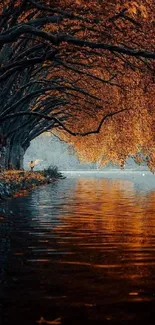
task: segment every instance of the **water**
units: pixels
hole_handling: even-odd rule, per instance
[[[22,197],[17,197],[1,203],[2,207],[9,211],[7,216],[0,216],[0,233],[1,237],[0,254],[0,324],[30,325],[35,324],[116,324],[136,324],[140,321],[148,325],[155,325],[155,185],[150,188],[143,183],[134,181],[132,176],[127,179],[95,177],[92,175],[88,177],[71,175],[73,176],[26,194]]]

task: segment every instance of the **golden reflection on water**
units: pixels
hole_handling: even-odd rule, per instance
[[[142,193],[137,193],[135,190],[132,182],[121,180],[117,180],[89,179],[79,179],[77,181],[75,190],[72,194],[74,197],[73,204],[69,204],[67,208],[68,214],[67,216],[62,216],[63,220],[65,219],[71,222],[65,224],[69,225],[73,228],[75,226],[82,229],[85,227],[89,226],[89,230],[95,230],[99,222],[100,232],[113,234],[120,233],[123,237],[123,233],[130,234],[134,237],[134,241],[128,240],[128,244],[134,246],[142,244],[141,237],[146,238],[150,233],[152,238],[152,231],[155,226],[154,222],[155,202],[155,191],[151,192],[146,195]],[[59,227],[64,226],[64,221]]]
[[[14,217],[8,215],[8,219],[1,220],[3,241],[2,249],[9,250],[6,273],[7,293],[10,303],[9,323],[22,324],[25,318],[25,324],[29,323],[33,325],[38,319],[49,320],[61,317],[65,320],[61,324],[87,324],[90,319],[92,324],[96,324],[95,320],[100,320],[99,324],[110,324],[111,319],[113,324],[139,324],[138,320],[147,324],[155,324],[154,308],[155,304],[155,191],[145,191],[135,187],[133,181],[89,178],[66,179],[35,191],[27,197],[8,200],[8,206],[10,210],[14,209]],[[5,262],[2,258],[5,253],[1,253],[1,264]],[[10,237],[8,243],[8,229],[10,229]],[[17,309],[20,316],[17,322]],[[82,319],[85,314],[85,321]]]
[[[68,212],[61,216],[61,221],[54,231],[60,235],[60,244],[64,244],[68,241],[74,247],[79,250],[74,260],[62,260],[61,263],[89,265],[86,255],[91,253],[91,266],[96,268],[105,269],[123,269],[121,276],[125,277],[136,282],[137,278],[149,276],[150,268],[155,266],[155,259],[152,254],[155,250],[155,191],[147,193],[136,191],[132,182],[128,181],[120,180],[92,179],[78,179],[76,185],[75,190],[69,195],[72,197],[71,204],[64,208]],[[103,253],[105,258],[100,258]],[[84,252],[84,257],[81,256]]]

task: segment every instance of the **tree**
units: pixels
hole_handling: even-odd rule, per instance
[[[122,1],[101,1],[97,0],[91,1],[86,5],[85,0],[71,1],[67,0],[38,2],[31,0],[24,1],[14,0],[2,2],[0,9],[1,18],[0,29],[0,56],[1,60],[0,73],[1,107],[0,113],[1,133],[1,138],[5,138],[9,145],[15,143],[17,148],[22,147],[23,152],[29,144],[30,140],[45,130],[52,128],[62,129],[71,135],[87,135],[91,133],[97,133],[102,130],[102,125],[107,119],[106,126],[110,133],[106,137],[111,140],[111,148],[116,142],[117,134],[123,139],[117,142],[117,154],[107,154],[102,143],[100,155],[96,148],[93,156],[109,159],[120,161],[125,159],[129,153],[140,150],[139,140],[135,141],[134,150],[130,148],[130,134],[134,134],[134,121],[139,121],[143,115],[145,120],[154,119],[153,107],[146,105],[148,98],[154,95],[153,91],[154,73],[154,63],[155,55],[154,51],[155,37],[153,31],[153,23],[154,19],[153,2],[137,0],[128,2]],[[81,155],[83,151],[81,144],[83,140],[71,140],[65,135],[68,140],[76,144]],[[121,151],[126,142],[123,135],[129,136],[127,150]],[[106,143],[105,135],[102,131],[97,140]],[[141,101],[141,106],[137,102],[137,94]],[[113,128],[108,128],[110,123],[114,124]],[[6,158],[7,164],[13,158]],[[123,124],[128,124],[128,128],[123,128]],[[15,166],[19,167],[20,163],[16,162]],[[114,123],[111,119],[115,114]],[[151,90],[151,96],[147,95]],[[92,135],[89,140],[91,144]],[[19,145],[19,138],[22,145]],[[151,130],[153,130],[151,121]],[[140,139],[140,136],[134,139]],[[132,109],[132,113],[128,112]]]

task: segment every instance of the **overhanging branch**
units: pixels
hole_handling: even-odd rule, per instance
[[[101,120],[97,128],[97,129],[89,131],[83,132],[76,132],[72,131],[65,126],[58,118],[49,116],[47,115],[35,112],[21,112],[7,115],[1,118],[0,119],[0,126],[5,120],[15,118],[19,116],[29,115],[41,117],[47,120],[52,120],[57,123],[59,127],[60,127],[65,131],[70,134],[74,136],[86,136],[91,134],[95,134],[99,133],[103,124],[105,120],[113,116],[123,112],[125,111],[129,111],[131,109],[124,109],[117,111],[106,114]]]
[[[10,33],[9,30],[3,34],[3,32],[0,36],[0,45],[4,45],[6,43],[10,43],[17,40],[20,36],[26,33],[40,37],[51,42],[53,45],[58,46],[63,42],[67,42],[68,44],[72,44],[81,47],[88,47],[94,49],[109,50],[107,51],[121,53],[129,56],[136,57],[142,57],[150,59],[155,59],[155,52],[150,52],[146,50],[137,49],[131,48],[127,48],[111,44],[93,42],[73,37],[70,35],[62,34],[58,34],[54,35],[52,34],[28,25],[27,24],[23,24],[12,31]]]

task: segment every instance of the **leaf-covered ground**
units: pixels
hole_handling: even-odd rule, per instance
[[[51,182],[59,177],[58,175],[51,175],[53,176],[46,174],[44,176],[44,172],[23,171],[17,171],[11,170],[13,171],[7,171],[3,173],[0,174],[0,199],[7,197],[14,196],[23,195],[23,191],[31,190],[32,189],[38,186]]]

